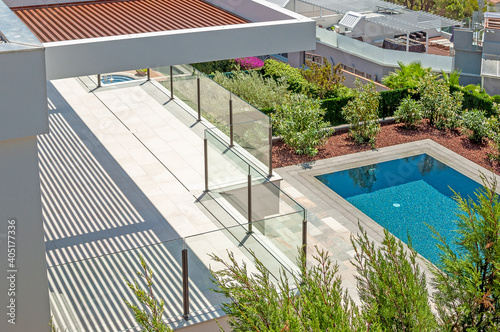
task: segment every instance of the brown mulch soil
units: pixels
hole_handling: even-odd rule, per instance
[[[500,175],[500,163],[489,159],[488,155],[494,152],[487,140],[480,144],[471,142],[467,136],[456,130],[440,130],[424,122],[416,129],[412,130],[406,129],[400,124],[388,124],[382,125],[381,131],[377,137],[376,148],[380,148],[425,139],[430,139],[495,173]],[[370,144],[359,144],[349,137],[347,131],[342,133],[336,133],[328,139],[327,143],[321,148],[316,156],[312,157],[296,154],[287,146],[281,142],[274,144],[273,149],[273,168],[277,168],[292,165],[348,154],[369,150],[371,149]]]

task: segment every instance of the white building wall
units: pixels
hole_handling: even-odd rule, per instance
[[[0,141],[0,265],[2,278],[0,278],[0,331],[10,332],[49,331],[49,308],[48,289],[41,208],[41,199],[36,140],[36,135],[12,140]],[[15,276],[10,281],[8,276]],[[15,236],[9,239],[8,235]],[[11,252],[10,261],[8,255]],[[9,221],[14,224],[10,226]]]

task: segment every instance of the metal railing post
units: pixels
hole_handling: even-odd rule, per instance
[[[197,80],[197,98],[198,116],[198,121],[201,121],[201,107],[200,103],[201,99],[200,88],[200,77],[198,77]]]
[[[147,68],[147,81],[150,81],[150,77],[151,79],[150,74],[150,68]]]
[[[230,97],[229,104],[229,116],[230,134],[230,142],[229,147],[233,147],[234,144],[233,143],[234,132],[233,125],[233,111],[232,100]]]
[[[304,211],[304,216],[302,224],[302,249],[305,257],[307,260],[307,220],[306,211]]]
[[[185,320],[189,320],[189,295],[188,274],[188,254],[187,249],[183,249],[182,252],[182,270],[183,292],[183,316]]]
[[[208,142],[206,138],[204,140],[204,162],[205,180],[205,192],[207,192],[209,191],[208,184]]]
[[[272,159],[272,126],[269,126],[269,173],[268,177],[270,178],[273,176]]]
[[[247,217],[248,221],[248,233],[252,233],[253,231],[252,226],[253,228],[252,221],[252,202],[251,191],[252,193],[251,186],[251,175],[249,171],[248,178],[248,203],[247,201],[248,209]]]
[[[174,94],[173,77],[173,66],[170,66],[170,86],[171,96],[170,98],[171,100],[174,99]]]
[[[97,74],[97,86],[99,87],[103,86],[101,84],[101,74]]]

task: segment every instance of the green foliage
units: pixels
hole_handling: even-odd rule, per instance
[[[448,74],[442,70],[441,70],[443,81],[447,84],[451,86],[459,86],[459,80],[461,72],[456,70],[449,74]]]
[[[418,85],[422,78],[426,76],[431,74],[431,68],[423,68],[420,62],[412,62],[408,64],[404,64],[398,60],[399,69],[387,75],[382,78],[382,83],[391,89],[405,89],[412,88]]]
[[[369,143],[373,148],[375,147],[376,137],[380,131],[380,125],[378,121],[378,116],[379,96],[375,89],[375,85],[372,82],[364,85],[357,79],[355,83],[358,91],[356,98],[348,102],[346,106],[342,110],[342,114],[351,126],[349,130],[350,134],[357,143]]]
[[[419,125],[423,117],[423,113],[422,106],[420,102],[413,99],[409,96],[408,96],[402,100],[400,105],[394,115],[397,123],[398,122],[404,123],[405,127],[410,128],[414,128]]]
[[[325,143],[327,137],[331,134],[331,130],[327,129],[329,124],[323,120],[324,111],[321,107],[321,101],[309,98],[304,95],[292,94],[285,103],[276,106],[275,111],[271,116],[273,127],[277,135],[281,136],[284,143],[293,149],[299,154],[304,154],[312,156],[316,155],[318,151],[317,148]]]
[[[491,141],[491,145],[495,151],[495,153],[489,155],[489,158],[493,160],[500,161],[500,119],[498,115],[490,117],[491,118],[487,119],[487,123],[488,137]],[[495,103],[495,108],[498,112],[499,105]],[[496,113],[499,114],[500,112]]]
[[[429,119],[430,123],[441,129],[451,129],[456,128],[459,124],[459,116],[462,110],[463,97],[463,93],[459,91],[450,92],[449,85],[440,80],[436,80],[434,76],[429,75],[423,78],[419,86],[420,100],[424,110],[424,117]]]
[[[211,61],[207,62],[191,64],[192,66],[201,72],[207,75],[214,74],[212,73],[219,72],[230,72],[237,69],[236,67],[236,63],[232,59],[230,60]]]
[[[255,71],[250,71],[246,73],[242,72],[234,72],[232,76],[230,77],[219,72],[215,73],[213,80],[258,109],[271,107],[275,104],[281,104],[286,102],[288,93],[288,84],[282,79],[274,79],[269,77],[265,78],[259,73]]]
[[[355,250],[354,263],[359,274],[356,276],[358,293],[363,304],[362,309],[368,326],[377,326],[383,331],[435,331],[437,324],[429,303],[425,273],[421,272],[417,260],[417,252],[410,247],[408,251],[404,248],[403,243],[384,229],[384,239],[381,247],[376,248],[374,243],[369,240],[366,232],[360,226],[361,234],[356,237],[351,237],[351,241]]]
[[[441,15],[459,20],[472,16],[472,12],[478,9],[477,0],[391,0],[390,2],[401,4],[412,10],[429,12]]]
[[[462,116],[462,131],[469,132],[469,139],[476,142],[481,142],[484,138],[488,136],[488,127],[486,121],[485,112],[480,110],[476,109],[464,112]]]
[[[267,59],[262,69],[265,77],[271,77],[278,80],[283,78],[287,83],[289,87],[289,90],[295,93],[305,94],[313,97],[317,96],[316,88],[305,79],[302,75],[300,69],[292,67],[290,65],[273,60]]]
[[[498,331],[500,327],[500,305],[499,301],[500,293],[500,203],[496,190],[497,184],[495,179],[490,180],[481,174],[484,187],[477,192],[475,199],[462,197],[456,192],[454,198],[460,209],[457,222],[458,229],[453,243],[459,248],[452,251],[450,246],[437,230],[433,230],[440,242],[440,264],[436,267],[431,266],[433,277],[433,284],[437,291],[434,295],[434,301],[437,305],[440,319],[445,331]]]
[[[339,63],[333,67],[325,57],[324,61],[325,65],[320,65],[311,61],[306,61],[306,67],[301,70],[302,76],[311,84],[317,88],[317,96],[321,99],[330,98],[336,95],[336,93],[340,85],[346,78],[342,75],[342,70]]]
[[[410,96],[415,99],[418,99],[419,95],[414,89],[406,88],[401,89],[397,89],[379,92],[380,99],[379,110],[379,117],[384,118],[393,116],[395,113],[402,100],[407,97]]]
[[[463,93],[464,99],[462,109],[475,109],[484,110],[487,116],[490,116],[494,114],[494,110],[493,99],[486,94],[485,93],[481,93],[481,89],[474,85],[470,85],[466,87],[456,86],[450,86],[450,91],[454,92],[459,91]]]
[[[342,113],[342,109],[352,100],[355,98],[353,97],[337,97],[339,98],[325,99],[321,101],[322,108],[326,109],[323,118],[324,120],[329,122],[331,126],[346,124],[347,122]]]
[[[146,291],[140,287],[137,281],[134,278],[134,283],[130,283],[129,281],[125,280],[128,286],[134,293],[136,297],[142,305],[142,308],[139,307],[125,300],[125,302],[129,308],[133,311],[136,321],[143,329],[143,331],[152,332],[167,332],[174,331],[163,322],[164,306],[164,302],[162,299],[159,303],[155,297],[153,291],[153,274],[152,269],[148,268],[143,256],[139,255],[141,266],[143,270],[142,272],[138,271],[137,275],[145,280],[147,287]]]
[[[343,331],[348,332],[357,330],[360,326],[355,306],[345,290],[343,290],[340,279],[337,275],[339,268],[338,264],[331,262],[326,252],[317,250],[315,257],[316,265],[307,269],[303,253],[298,263],[300,270],[300,275],[294,275],[291,281],[282,270],[280,274],[280,279],[275,286],[268,271],[260,260],[252,253],[257,272],[250,275],[245,263],[239,264],[235,259],[233,254],[229,252],[229,263],[212,253],[211,258],[215,261],[223,264],[224,268],[218,271],[211,270],[213,281],[217,287],[215,291],[222,294],[228,298],[230,302],[222,305],[223,310],[230,316],[229,324],[233,332],[264,331],[274,332],[285,331],[301,332],[318,331]]]

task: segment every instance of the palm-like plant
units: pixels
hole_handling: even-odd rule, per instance
[[[459,86],[459,80],[461,73],[461,71],[458,71],[456,70],[448,74],[442,70],[441,71],[443,79],[448,85]]]
[[[421,79],[427,75],[431,74],[431,68],[426,68],[422,66],[421,62],[412,62],[408,64],[404,64],[398,60],[399,69],[396,69],[396,71],[391,73],[383,78],[382,81],[383,84],[392,89],[412,88],[416,86]]]

